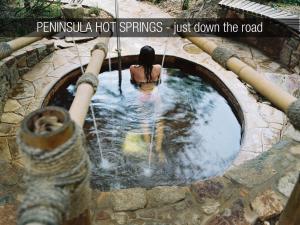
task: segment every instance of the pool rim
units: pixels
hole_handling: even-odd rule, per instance
[[[240,126],[240,146],[238,151],[236,155],[232,161],[225,170],[215,175],[218,176],[225,173],[226,171],[235,166],[234,163],[242,151],[245,143],[246,125],[245,116],[243,111],[242,106],[239,102],[238,98],[234,95],[232,91],[222,80],[217,74],[205,66],[193,61],[173,55],[166,55],[165,58],[164,68],[174,68],[181,69],[183,72],[200,77],[204,81],[209,83],[227,102],[238,122]],[[59,79],[54,83],[53,83],[46,93],[42,101],[41,106],[42,107],[48,106],[51,99],[59,89],[67,87],[70,83],[76,82],[76,81],[82,73],[80,65],[79,65],[60,76]],[[122,57],[122,69],[128,69],[130,65],[135,64],[138,60],[138,55],[127,55]],[[105,72],[109,70],[108,62],[109,63],[108,57],[103,62],[100,73]],[[112,70],[116,69],[118,65],[117,66],[118,61],[116,56],[115,58],[111,58],[111,66]],[[155,63],[160,64],[163,56],[161,55],[156,55]],[[87,64],[83,64],[84,68],[88,65]],[[193,72],[191,73],[191,69]]]

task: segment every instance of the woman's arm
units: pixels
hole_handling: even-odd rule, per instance
[[[131,81],[135,82],[133,81],[135,81],[134,76],[134,68],[135,70],[134,65],[131,65],[130,68]]]

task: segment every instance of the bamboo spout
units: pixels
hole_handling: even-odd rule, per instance
[[[8,42],[4,42],[0,43],[0,60],[9,56],[15,51],[16,51],[26,46],[43,38],[43,37],[51,35],[53,33],[45,33],[33,32],[25,36],[17,38]]]
[[[91,58],[84,75],[83,74],[82,79],[85,75],[89,75],[89,81],[91,82],[85,81],[77,85],[77,90],[73,101],[69,111],[71,117],[78,125],[82,127],[84,123],[85,117],[86,117],[91,100],[92,97],[95,92],[97,85],[96,81],[102,65],[103,61],[105,58],[107,53],[107,49],[109,38],[98,38],[99,42],[95,46],[91,54]],[[92,81],[90,80],[95,79]]]
[[[203,37],[192,37],[186,36],[187,39],[213,57],[217,61],[225,67],[233,72],[238,76],[244,81],[250,85],[259,93],[265,97],[273,104],[281,110],[286,113],[287,113],[288,108],[292,103],[296,101],[296,98],[285,91],[281,89],[281,88],[265,78],[264,76],[242,61],[233,53],[226,49],[219,47],[213,42]]]

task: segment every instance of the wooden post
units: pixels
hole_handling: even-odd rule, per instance
[[[298,179],[298,180],[287,203],[287,204],[280,217],[278,225],[299,225],[300,219],[300,173]]]
[[[83,145],[82,138],[82,130],[75,125],[67,111],[61,108],[52,106],[40,109],[29,114],[22,122],[20,132],[17,138],[20,148],[24,154],[25,160],[25,167],[28,173],[29,179],[33,184],[50,185],[49,187],[58,188],[67,193],[69,199],[68,203],[64,202],[59,203],[57,208],[43,199],[35,205],[27,202],[21,205],[22,212],[19,216],[22,225],[44,225],[40,218],[45,214],[38,215],[39,207],[50,207],[49,212],[55,211],[56,213],[46,215],[47,219],[58,225],[91,225],[91,218],[89,204],[91,200],[91,193],[89,185],[89,176],[90,170],[88,157]],[[61,204],[67,204],[68,211],[62,211]],[[45,191],[37,189],[36,193]],[[36,196],[34,192],[27,195]],[[37,197],[30,197],[27,199],[37,199]],[[47,199],[47,191],[43,195]],[[63,217],[63,222],[58,224]],[[35,214],[33,210],[38,210]],[[28,214],[32,216],[29,219]]]
[[[284,210],[283,211],[280,217],[278,225],[298,225],[300,221],[300,174],[289,199]],[[298,99],[298,100],[294,102],[289,106],[288,110],[287,115],[291,123],[294,127],[296,130],[300,131],[300,99]]]

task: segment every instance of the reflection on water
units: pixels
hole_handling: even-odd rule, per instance
[[[96,94],[93,98],[92,102],[104,160],[101,161],[101,156],[91,112],[89,112],[84,128],[87,136],[90,157],[93,164],[92,185],[102,190],[135,187],[150,187],[160,185],[169,185],[182,184],[216,175],[225,170],[233,160],[239,151],[241,134],[241,128],[231,109],[224,98],[208,84],[198,77],[186,74],[177,69],[163,69],[162,82],[149,96],[140,92],[130,84],[129,70],[123,70],[122,97],[118,89],[118,75],[117,71],[103,73],[99,76],[100,85]],[[74,85],[70,85],[66,90],[60,90],[50,104],[69,107],[74,93]]]

